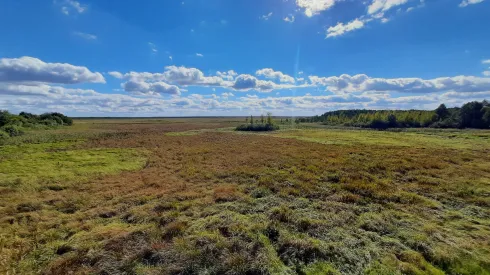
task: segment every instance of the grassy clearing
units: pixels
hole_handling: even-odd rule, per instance
[[[395,146],[410,147],[428,147],[437,148],[444,147],[458,149],[490,149],[490,131],[466,130],[420,130],[398,131],[381,131],[350,129],[332,129],[328,130],[308,129],[299,129],[301,130],[284,131],[274,134],[279,137],[294,138],[301,140],[325,144],[338,145],[350,145],[354,144],[375,145]]]
[[[19,146],[4,146],[0,155],[0,186],[6,188],[22,189],[27,188],[38,188],[44,185],[60,184],[86,181],[88,178],[100,175],[112,174],[116,174],[122,171],[129,171],[139,169],[145,164],[146,156],[140,151],[132,149],[79,149],[69,148],[78,143],[68,142],[60,143],[31,144]]]
[[[1,216],[0,258],[1,272],[15,274],[346,274],[490,274],[490,161],[488,131],[454,131],[402,132],[352,131],[343,129],[287,130],[269,134],[238,134],[228,130],[211,131],[209,123],[190,121],[161,124],[124,124],[111,129],[111,135],[96,135],[81,143],[29,144],[24,147],[9,147],[0,163],[29,159],[30,154],[45,154],[59,160],[74,158],[76,154],[65,156],[66,152],[94,152],[89,158],[100,158],[102,162],[112,160],[112,152],[135,152],[127,149],[135,148],[148,152],[144,169],[91,177],[83,184],[67,184],[71,180],[57,179],[58,183],[66,188],[40,188],[2,193]],[[226,128],[229,122],[211,122],[214,128]],[[89,129],[99,129],[100,125],[90,124]],[[26,175],[36,171],[23,170]],[[32,182],[42,176],[32,176]]]

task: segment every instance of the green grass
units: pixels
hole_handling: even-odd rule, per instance
[[[3,146],[0,155],[0,187],[25,188],[43,185],[83,182],[92,177],[111,174],[116,174],[122,171],[130,171],[142,168],[146,160],[146,153],[133,149],[78,149],[73,147],[81,142],[62,142],[58,143],[27,144],[18,146],[13,145]]]
[[[420,130],[398,131],[384,131],[351,129],[328,129],[324,130],[312,129],[302,129],[298,130],[283,131],[273,134],[274,136],[288,138],[293,138],[305,141],[314,142],[330,145],[351,145],[356,144],[386,146],[417,147],[427,147],[438,148],[442,147],[458,149],[490,149],[490,131],[460,130]]]

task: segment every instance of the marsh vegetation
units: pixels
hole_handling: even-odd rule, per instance
[[[414,129],[398,132],[359,129],[310,127],[306,125],[257,134],[241,134],[233,130],[245,118],[195,119],[75,120],[73,126],[43,131],[28,131],[22,136],[9,138],[0,151],[0,274],[13,274],[490,274],[490,130]]]

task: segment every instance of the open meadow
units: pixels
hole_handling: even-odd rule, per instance
[[[73,126],[48,130],[37,130],[3,141],[0,150],[0,274],[339,274],[490,274],[490,130],[410,129],[391,131],[329,127],[314,123],[284,125],[277,131],[262,133],[235,132],[233,128],[244,122],[244,118],[163,118],[159,119],[75,119]]]

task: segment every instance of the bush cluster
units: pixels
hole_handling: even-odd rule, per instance
[[[268,113],[266,119],[262,114],[260,120],[254,120],[253,116],[250,116],[250,121],[247,116],[246,122],[248,122],[237,127],[236,126],[236,131],[270,131],[279,130],[279,126],[275,124],[272,118],[272,114]]]
[[[474,101],[466,103],[460,108],[447,108],[443,103],[435,110],[431,111],[417,110],[341,110],[328,112],[320,116],[316,116],[307,118],[302,118],[296,119],[300,122],[319,122],[329,125],[338,125],[378,129],[397,128],[417,128],[421,127],[442,128],[471,128],[486,129],[490,128],[490,103],[485,100],[481,102]]]
[[[41,126],[60,126],[65,125],[69,126],[73,124],[73,120],[70,118],[60,113],[55,112],[38,115],[33,114],[25,112],[21,112],[18,116],[7,111],[0,110],[0,139],[4,139],[10,137],[19,136],[23,134],[25,129],[31,128],[35,128]]]

